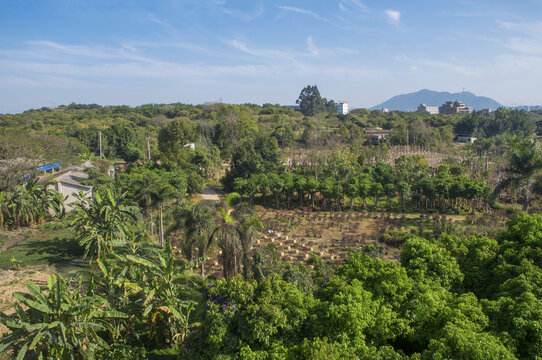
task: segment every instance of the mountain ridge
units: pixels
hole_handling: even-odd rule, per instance
[[[420,104],[425,104],[429,106],[441,106],[444,102],[457,100],[463,102],[474,110],[489,109],[496,109],[504,106],[490,97],[478,96],[469,91],[465,91],[456,93],[444,92],[440,92],[427,89],[423,89],[419,91],[411,93],[396,95],[380,104],[373,106],[370,110],[378,110],[384,108],[391,110],[406,111],[416,111]]]

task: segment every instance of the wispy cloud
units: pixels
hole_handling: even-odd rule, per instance
[[[263,5],[261,1],[258,2],[252,11],[248,12],[241,11],[230,7],[226,6],[226,0],[214,0],[213,3],[216,7],[218,9],[224,14],[235,17],[247,22],[252,21],[256,19],[261,17],[264,13],[264,9]]]
[[[396,25],[396,26],[400,24],[401,13],[398,11],[389,9],[385,11],[386,17],[387,15],[388,20],[391,24]]]
[[[513,30],[522,32],[532,36],[538,36],[536,37],[542,36],[542,21],[528,22],[513,22],[498,20],[497,23],[502,27],[509,30]]]
[[[290,6],[278,6],[276,7],[284,11],[298,13],[310,16],[318,20],[328,22],[328,20],[320,16],[320,15],[313,11],[301,8]]]
[[[320,55],[320,51],[315,45],[312,39],[312,35],[307,38],[307,48],[309,52],[310,53],[314,56],[318,56]]]
[[[358,0],[342,0],[344,1],[340,1],[338,5],[341,10],[347,12],[358,12],[360,11],[364,13],[368,13],[369,9],[365,4]]]
[[[277,6],[277,8],[285,12],[289,12],[296,13],[311,17],[317,20],[328,24],[343,30],[355,31],[358,30],[358,27],[352,25],[347,19],[342,16],[338,15],[332,16],[340,21],[339,22],[331,20],[332,19],[322,16],[314,11],[302,8],[290,6]]]
[[[160,81],[171,81],[196,83],[200,81],[206,83],[238,77],[243,77],[255,79],[298,76],[302,75],[310,78],[322,75],[344,74],[348,66],[335,64],[331,65],[326,62],[320,64],[302,60],[317,57],[328,56],[343,49],[318,48],[309,35],[306,51],[296,51],[269,49],[253,49],[243,42],[236,40],[227,41],[228,45],[244,53],[257,57],[261,61],[253,61],[244,64],[238,63],[231,65],[218,65],[203,62],[191,63],[186,62],[166,61],[150,56],[141,56],[125,50],[123,46],[115,47],[99,47],[67,45],[49,41],[35,41],[27,43],[27,49],[21,54],[0,49],[0,78],[19,88],[38,86],[42,88],[53,86],[69,89],[89,89],[123,87],[138,84],[144,88],[153,82]],[[359,67],[350,67],[356,76],[372,76],[379,71]],[[45,46],[51,54],[45,60],[42,55]]]
[[[509,33],[513,33],[513,35],[504,40],[497,40],[496,42],[503,45],[509,49],[522,54],[542,54],[542,21],[528,22],[519,22],[497,21],[497,23]]]
[[[282,48],[257,48],[247,45],[247,43],[239,40],[224,39],[223,42],[228,45],[246,54],[262,58],[271,62],[275,62],[277,60],[289,61],[298,64],[304,59],[311,58],[326,58],[334,56],[338,54],[358,54],[357,50],[349,48],[333,47],[328,48],[318,47],[315,43],[312,36],[308,36],[306,41],[307,43],[306,51],[301,51]]]

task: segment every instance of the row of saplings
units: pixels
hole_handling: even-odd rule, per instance
[[[379,199],[386,197],[386,208],[392,209],[392,199],[398,198],[401,210],[405,210],[405,203],[410,201],[412,206],[417,209],[438,209],[442,211],[456,209],[486,211],[492,196],[492,188],[483,182],[461,176],[453,177],[446,175],[429,176],[421,178],[412,184],[405,181],[396,181],[392,179],[379,180],[368,173],[363,173],[344,179],[337,179],[333,177],[327,177],[318,179],[314,176],[306,176],[285,171],[279,174],[275,173],[267,174],[253,174],[246,180],[239,178],[234,179],[233,190],[253,203],[257,194],[274,197],[275,208],[279,208],[281,202],[290,208],[295,204],[301,207],[306,206],[319,207],[325,210],[336,209],[340,212],[348,198],[348,207],[352,210],[359,199],[361,209],[368,209],[367,199],[371,199],[374,211],[378,209]]]

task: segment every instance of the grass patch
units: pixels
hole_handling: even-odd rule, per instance
[[[30,231],[25,231],[23,239],[0,253],[0,269],[10,268],[13,264],[11,260],[14,257],[21,266],[36,265],[46,264],[53,265],[68,260],[76,258],[80,258],[83,254],[83,250],[75,239],[71,230],[63,223],[48,223]]]

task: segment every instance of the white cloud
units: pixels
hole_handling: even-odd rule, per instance
[[[529,22],[517,23],[502,21],[497,21],[498,24],[507,31],[507,35],[514,34],[503,41],[501,39],[493,41],[504,46],[511,50],[521,54],[542,54],[542,21],[527,23]]]
[[[392,24],[395,25],[399,25],[401,16],[401,13],[398,11],[389,9],[385,11],[386,16],[388,17],[388,21]]]
[[[497,23],[507,30],[514,30],[518,31],[523,32],[532,36],[538,36],[536,37],[542,36],[542,21],[538,21],[530,23],[526,22],[521,23],[517,23],[505,21],[497,21]]]
[[[252,21],[256,19],[261,17],[264,13],[264,9],[262,4],[261,3],[256,7],[255,7],[253,11],[249,13],[246,13],[235,9],[223,7],[222,6],[221,10],[224,14],[239,18],[243,20],[244,21]]]
[[[344,0],[339,3],[339,8],[344,11],[353,11],[360,10],[365,13],[369,12],[369,10],[367,6],[360,1],[358,0]]]
[[[320,51],[315,45],[312,39],[312,35],[307,38],[307,48],[309,52],[310,53],[315,56],[319,56],[320,55]]]
[[[293,63],[299,67],[301,61],[309,59],[322,58],[330,58],[335,57],[339,54],[350,55],[359,54],[358,50],[350,48],[336,47],[328,47],[330,48],[318,47],[314,42],[313,37],[308,35],[306,51],[298,51],[285,48],[255,48],[248,45],[244,41],[224,39],[222,41],[226,44],[246,54],[258,57],[269,62],[274,63],[281,61],[288,62],[284,64],[286,65]]]
[[[289,6],[280,6],[276,7],[284,11],[293,12],[311,16],[312,17],[318,20],[323,21],[327,21],[327,20],[321,17],[321,16],[314,12],[310,10],[295,7]]]

